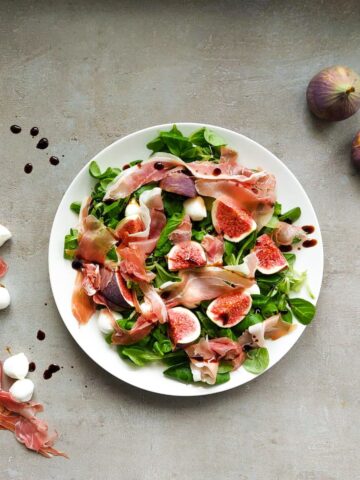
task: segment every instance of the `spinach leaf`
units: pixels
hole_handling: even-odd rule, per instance
[[[273,215],[278,216],[280,216],[281,215],[282,205],[280,204],[281,203],[275,202],[274,211]]]
[[[249,372],[255,374],[259,374],[266,370],[269,364],[269,356],[267,348],[259,348],[251,350],[247,353],[247,358],[243,364],[244,368]]]
[[[184,213],[182,212],[180,213],[174,213],[168,220],[160,235],[154,254],[155,257],[161,257],[167,254],[171,248],[171,243],[168,238],[171,233],[180,225],[184,217]]]
[[[170,281],[172,282],[176,282],[180,281],[180,277],[167,271],[167,270],[158,263],[156,261],[155,266],[157,272],[155,280],[155,284],[156,288],[158,288],[163,284]]]
[[[204,137],[207,142],[211,145],[217,147],[226,145],[226,143],[224,139],[211,130],[207,128],[205,128],[204,131]]]
[[[300,218],[301,214],[301,210],[299,206],[288,211],[279,217],[279,220],[288,222],[293,223]]]
[[[96,161],[92,161],[90,164],[89,168],[89,172],[92,177],[98,180],[105,180],[103,179],[112,180],[118,176],[121,170],[119,168],[115,168],[109,167],[102,173]]]
[[[283,253],[284,256],[288,263],[289,267],[289,268],[293,267],[296,260],[296,255],[292,253]]]
[[[130,161],[129,163],[130,167],[134,166],[138,164],[140,164],[144,161],[142,160],[133,160],[135,161]]]
[[[253,307],[257,307],[265,305],[269,300],[269,296],[267,296],[259,294],[253,294],[252,296],[251,294],[252,300],[252,305]]]
[[[230,372],[220,373],[218,371],[215,383],[217,385],[225,383],[230,380]]]
[[[70,206],[70,208],[74,213],[79,214],[81,209],[81,202],[77,201],[76,202],[72,202]]]
[[[165,376],[187,383],[191,383],[193,382],[193,378],[191,370],[188,361],[187,363],[183,363],[171,366],[163,372]]]
[[[218,374],[221,374],[231,372],[233,369],[233,365],[229,362],[225,361],[221,361],[219,365],[218,372]]]
[[[184,208],[183,204],[186,199],[185,197],[175,194],[167,192],[162,192],[162,197],[164,205],[164,209],[167,216],[170,216],[176,213],[182,213]]]
[[[237,253],[236,264],[240,264],[245,256],[246,256],[255,245],[257,237],[257,233],[258,232],[254,231],[238,244],[238,249]]]
[[[134,364],[138,366],[142,366],[147,363],[161,359],[163,355],[157,354],[147,349],[139,346],[126,346],[122,347],[118,347],[118,351],[121,356],[130,359]]]
[[[159,341],[155,341],[152,347],[152,350],[156,353],[162,356],[163,358],[164,354],[169,353],[172,351],[172,345],[170,341],[171,340],[163,340]]]
[[[115,246],[114,248],[113,246],[110,251],[107,254],[107,258],[112,261],[115,262],[119,261],[118,260],[118,257]]]
[[[70,233],[65,236],[64,243],[64,258],[67,259],[72,260],[75,256],[76,250],[78,247],[78,231],[75,229],[70,229]]]
[[[268,318],[278,313],[279,310],[277,305],[274,301],[270,301],[264,305],[261,309],[261,314],[262,312],[263,317]]]
[[[264,320],[261,314],[259,313],[255,313],[254,311],[250,311],[246,316],[238,325],[232,328],[233,332],[238,336],[239,336],[246,330],[251,326],[260,323]]]
[[[222,337],[226,337],[230,339],[235,341],[237,340],[237,336],[235,334],[232,330],[233,329],[227,328],[221,328],[219,332],[219,335]]]
[[[281,316],[282,320],[286,322],[291,324],[292,322],[292,314],[290,310],[286,310],[286,311],[281,312]]]
[[[199,309],[195,313],[199,320],[201,325],[201,336],[206,336],[206,335],[211,338],[215,338],[219,336],[219,328],[208,318],[206,314],[202,313]]]
[[[314,317],[316,312],[316,308],[313,304],[306,300],[301,298],[288,298],[288,302],[292,312],[297,319],[304,325],[308,325]]]
[[[162,360],[165,364],[170,366],[175,365],[183,364],[184,363],[188,360],[188,356],[184,350],[178,350],[165,354]]]
[[[206,234],[210,234],[214,233],[214,227],[212,223],[211,215],[211,211],[207,211],[207,216],[202,220],[198,222],[193,222],[192,227],[192,238],[197,241],[201,242]]]

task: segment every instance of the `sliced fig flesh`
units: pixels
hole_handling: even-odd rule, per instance
[[[257,257],[258,263],[257,270],[262,273],[268,275],[276,273],[282,270],[288,266],[288,264],[285,258],[279,249],[269,235],[264,234],[257,239],[254,251]]]
[[[168,255],[168,267],[170,271],[176,271],[184,269],[191,268],[201,267],[206,265],[207,261],[206,255],[204,250],[200,244],[194,241],[184,241],[173,246]]]
[[[211,321],[220,327],[225,328],[230,328],[241,322],[250,310],[252,303],[251,295],[245,291],[241,291],[220,296],[212,302],[210,304],[207,309],[207,314]]]
[[[108,302],[109,307],[116,311],[120,309],[128,308],[129,306],[133,306],[133,303],[131,291],[127,288],[126,284],[120,273],[114,272],[111,279],[105,288],[103,288],[101,292]]]
[[[193,312],[183,307],[174,307],[176,308],[168,309],[168,313],[169,335],[173,344],[176,345],[185,345],[195,341],[200,335],[201,329],[200,323],[198,319]]]
[[[256,229],[256,223],[250,214],[247,210],[232,206],[230,202],[225,202],[218,198],[213,204],[212,209],[212,219],[216,232],[223,235],[225,239],[236,243],[241,241]]]
[[[129,234],[139,233],[139,232],[143,231],[145,227],[143,222],[139,215],[135,214],[127,217],[120,221],[117,227],[116,226],[115,234],[118,239],[122,241],[122,245],[127,243]]]

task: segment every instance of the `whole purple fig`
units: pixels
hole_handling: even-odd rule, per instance
[[[313,114],[322,119],[332,121],[338,121],[343,120],[353,115],[360,107],[360,77],[356,72],[349,68],[344,66],[334,66],[322,70],[312,78],[307,89],[307,100],[309,108]]]
[[[355,136],[352,143],[351,156],[352,163],[356,169],[360,172],[360,130]]]

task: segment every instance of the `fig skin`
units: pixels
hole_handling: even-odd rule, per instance
[[[355,169],[359,172],[360,172],[360,129],[355,136],[352,143],[351,156],[352,163]]]
[[[316,116],[321,119],[331,121],[340,121],[350,117],[360,108],[360,76],[354,71],[348,67],[342,66],[332,66],[322,70],[312,78],[308,86],[306,96],[309,109]]]

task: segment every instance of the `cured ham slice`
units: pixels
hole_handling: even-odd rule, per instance
[[[195,308],[201,301],[208,300],[212,300],[223,294],[232,292],[240,287],[249,288],[254,284],[254,280],[246,278],[236,273],[217,267],[205,267],[184,271],[180,271],[177,275],[181,278],[181,282],[175,282],[162,289],[162,295],[168,308],[173,307],[178,305],[182,305],[188,308]]]
[[[281,314],[277,314],[268,318],[263,322],[255,324],[249,327],[248,331],[250,335],[249,342],[255,346],[261,347],[265,347],[265,339],[269,339],[276,340],[289,333],[296,328],[296,324],[291,324],[282,320]]]
[[[169,239],[173,244],[177,244],[183,242],[189,241],[191,240],[192,232],[192,224],[189,215],[185,215],[184,218],[179,226],[169,235]]]
[[[165,191],[173,193],[187,197],[192,198],[196,196],[196,191],[195,187],[194,180],[187,175],[182,172],[174,172],[170,171],[168,175],[160,182],[160,188]]]
[[[272,238],[277,246],[284,245],[291,245],[295,239],[298,239],[300,245],[305,239],[306,241],[307,235],[301,227],[283,222],[280,221],[277,226],[274,230],[272,234]]]
[[[145,298],[150,303],[152,313],[156,316],[157,320],[161,323],[165,323],[167,320],[167,310],[164,301],[152,285],[144,282],[139,282],[139,286],[143,293]]]
[[[121,327],[114,320],[114,332],[111,339],[112,344],[117,345],[130,345],[138,342],[149,334],[152,330],[158,321],[157,315],[151,312],[147,314],[140,315],[131,329],[127,330]]]
[[[5,261],[1,256],[0,259],[0,278],[2,278],[6,274],[8,270],[8,266],[6,262]]]
[[[221,236],[216,237],[208,234],[203,237],[201,244],[205,251],[207,257],[207,261],[208,265],[218,266],[222,265],[223,261],[222,257],[224,253],[224,242]]]
[[[145,266],[145,253],[136,247],[130,248],[129,246],[118,251],[121,258],[119,266],[120,271],[125,280],[139,281],[150,282],[156,277],[152,272],[146,271]]]
[[[225,360],[231,362],[234,369],[239,368],[246,358],[246,355],[241,345],[237,342],[225,337],[218,338],[209,340],[202,338],[199,342],[188,347],[185,350],[190,359],[194,381],[202,381],[209,384],[215,384],[219,364],[220,360]]]
[[[91,297],[87,295],[83,287],[83,282],[84,276],[82,272],[78,270],[76,277],[75,284],[72,297],[72,312],[75,318],[78,320],[79,324],[86,324],[91,318],[95,311],[95,305]]]
[[[153,182],[157,182],[163,179],[167,174],[168,170],[177,166],[181,166],[185,163],[180,159],[174,156],[169,156],[166,154],[158,154],[154,157],[151,157],[150,159],[123,171],[115,179],[108,187],[105,195],[104,200],[126,198],[143,185]]]
[[[76,255],[78,257],[89,262],[94,262],[104,264],[106,260],[106,255],[116,243],[116,240],[104,224],[92,215],[88,215],[82,223],[82,232],[80,235],[79,244]]]
[[[101,285],[101,280],[100,269],[99,265],[84,263],[82,269],[83,278],[82,281],[82,287],[88,296],[92,296],[100,289]]]
[[[23,403],[15,401],[9,392],[3,389],[3,384],[0,383],[0,429],[5,429],[14,433],[18,441],[23,444],[29,449],[48,457],[55,456],[62,456],[67,458],[66,454],[55,449],[53,446],[58,437],[56,432],[49,432],[48,425],[45,421],[36,417],[37,413],[43,411],[43,405],[32,402],[25,402]],[[0,379],[3,377],[1,361],[0,363]]]

